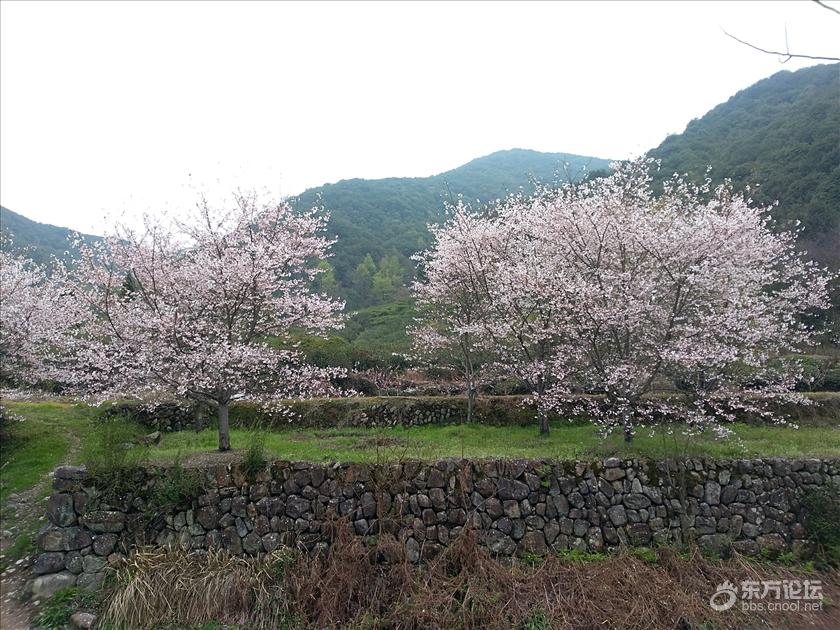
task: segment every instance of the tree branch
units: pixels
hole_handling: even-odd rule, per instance
[[[793,58],[828,61],[840,61],[840,58],[834,57],[816,56],[792,53],[788,51],[784,52],[768,50],[755,45],[741,39],[729,33],[724,29],[722,29],[724,34],[734,40],[742,44],[766,54],[779,56],[785,58],[780,63],[785,63]]]
[[[828,10],[838,14],[839,16],[840,14],[840,10],[831,6],[827,5],[823,2],[820,0],[811,0],[821,7]]]

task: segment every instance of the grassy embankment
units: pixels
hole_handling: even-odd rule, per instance
[[[593,425],[554,423],[550,436],[540,437],[533,426],[457,425],[375,429],[348,428],[332,429],[290,429],[265,433],[261,436],[266,454],[272,458],[309,461],[370,462],[400,459],[433,460],[452,457],[489,458],[584,459],[614,455],[657,458],[681,454],[722,458],[773,456],[803,457],[822,456],[840,456],[840,422],[833,425],[820,420],[815,426],[785,427],[731,424],[737,439],[716,440],[710,436],[697,436],[686,447],[682,440],[678,445],[662,431],[639,430],[633,444],[626,447],[618,433],[602,439]],[[0,451],[3,481],[0,497],[31,486],[66,458],[73,448],[72,460],[80,461],[94,433],[95,411],[87,407],[55,402],[45,403],[9,402],[8,407],[25,420],[12,427],[12,438]],[[178,456],[213,452],[217,443],[216,430],[208,429],[200,432],[184,431],[164,435],[160,445],[149,450],[151,461],[164,462]],[[247,430],[233,429],[232,442],[235,448],[247,448],[253,434]]]

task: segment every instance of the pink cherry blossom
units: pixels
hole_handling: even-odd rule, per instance
[[[32,385],[51,376],[44,368],[42,357],[49,349],[57,336],[75,321],[72,308],[59,286],[50,276],[44,266],[37,264],[22,253],[15,253],[11,241],[4,240],[0,249],[0,382],[17,386]]]
[[[621,425],[629,441],[637,421],[653,418],[676,418],[698,428],[732,418],[739,409],[767,415],[778,400],[808,402],[792,388],[803,377],[798,363],[785,357],[809,345],[814,333],[805,316],[828,307],[827,287],[832,277],[796,251],[796,233],[776,230],[767,208],[759,208],[727,183],[712,190],[709,182],[697,187],[678,175],[667,181],[661,194],[654,194],[651,184],[652,161],[639,161],[618,165],[613,176],[557,189],[541,188],[534,196],[515,195],[470,221],[481,226],[481,249],[463,276],[481,297],[484,331],[493,338],[499,364],[531,386],[540,415],[541,431],[547,431],[546,411],[579,399],[580,392],[602,392],[609,403],[591,407],[594,419],[606,429]],[[454,242],[459,228],[448,224],[437,237],[437,243]]]
[[[343,303],[311,291],[312,279],[321,271],[315,264],[328,255],[330,242],[321,235],[328,217],[317,209],[302,213],[294,212],[287,202],[263,203],[254,194],[237,194],[233,207],[213,208],[203,199],[190,219],[168,223],[148,216],[142,231],[120,227],[103,242],[92,245],[79,244],[81,259],[62,273],[63,285],[90,314],[72,334],[64,337],[60,351],[51,358],[58,374],[80,391],[94,394],[100,400],[118,397],[158,398],[162,396],[190,398],[218,408],[220,450],[229,449],[228,408],[231,401],[246,398],[264,401],[334,393],[330,381],[340,370],[322,369],[306,364],[300,352],[289,343],[277,348],[268,343],[273,339],[287,340],[292,329],[319,334],[340,326]]]

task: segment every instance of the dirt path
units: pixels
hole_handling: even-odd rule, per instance
[[[50,473],[35,485],[23,491],[9,495],[0,517],[0,554],[5,555],[21,533],[36,532],[45,522],[45,501],[52,484],[52,474]],[[35,553],[30,553],[10,565],[0,576],[0,627],[4,630],[27,630],[33,627],[32,622],[42,601],[25,601],[25,585],[32,577],[31,567],[35,559]],[[62,464],[70,464],[82,448],[78,437],[72,433],[68,433],[69,447]]]

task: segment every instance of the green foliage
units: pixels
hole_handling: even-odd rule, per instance
[[[524,621],[523,630],[550,630],[552,625],[544,610],[538,609],[531,613],[531,615]]]
[[[266,468],[268,464],[268,460],[265,449],[266,435],[264,431],[257,429],[252,429],[249,434],[248,444],[243,461],[241,465],[242,469],[249,481],[253,482],[258,474]]]
[[[269,571],[276,582],[281,583],[289,569],[294,566],[298,558],[298,552],[294,549],[285,547],[275,550],[271,555],[270,560]]]
[[[44,604],[36,620],[36,627],[45,630],[62,630],[70,625],[70,618],[72,614],[79,610],[94,611],[97,606],[97,598],[95,594],[89,591],[76,588],[67,588],[57,592],[48,600]]]
[[[840,90],[840,64],[812,66],[794,72],[782,71],[739,92],[701,118],[690,122],[682,134],[671,136],[649,154],[662,160],[661,179],[675,172],[687,172],[698,178],[704,177],[708,164],[713,167],[711,176],[715,182],[728,176],[739,189],[747,185],[760,185],[751,195],[760,204],[780,203],[774,211],[775,219],[785,222],[795,219],[802,220],[806,236],[813,240],[832,234],[838,225],[837,209],[840,205],[840,100],[836,97]]]
[[[804,391],[840,391],[840,359],[830,355],[802,355],[793,358],[802,366],[806,381],[797,385],[797,390]]]
[[[513,192],[533,190],[532,179],[550,182],[581,178],[585,172],[609,168],[608,160],[561,153],[547,153],[518,149],[494,153],[442,174],[423,178],[390,178],[374,180],[351,179],[305,191],[295,202],[300,209],[322,204],[331,214],[327,232],[338,239],[332,250],[336,281],[353,309],[373,304],[376,300],[372,295],[376,262],[380,260],[379,273],[383,270],[381,260],[386,259],[385,267],[391,270],[395,258],[406,279],[414,269],[409,256],[428,246],[431,238],[426,225],[443,220],[445,203],[460,194],[472,201],[489,202]],[[389,289],[383,277],[380,290]],[[384,275],[397,276],[389,271]]]
[[[153,491],[150,498],[150,507],[155,510],[166,513],[190,506],[191,501],[203,492],[202,478],[198,471],[186,468],[182,465],[180,452],[175,457],[173,465],[167,469],[157,471]]]
[[[406,361],[402,355],[410,350],[411,341],[405,330],[414,321],[415,313],[413,301],[408,298],[392,303],[362,309],[353,314],[339,333],[353,348],[353,355],[360,369],[375,367],[405,367]]]
[[[143,432],[143,428],[125,418],[113,416],[98,422],[93,438],[84,446],[83,459],[87,466],[90,480],[101,491],[106,499],[118,498],[130,493],[136,486],[137,480],[142,477],[144,467],[148,458],[148,448],[134,442]]]
[[[538,566],[544,562],[544,556],[530,552],[524,552],[520,559],[522,563],[531,566]]]
[[[321,272],[316,277],[313,286],[315,291],[326,294],[330,296],[337,296],[339,291],[335,276],[335,272],[334,268],[330,262],[325,260],[319,260],[316,266]]]
[[[648,547],[631,547],[630,551],[633,556],[645,562],[652,564],[657,564],[659,561],[659,556],[656,550]]]
[[[800,501],[800,506],[804,514],[805,525],[812,540],[823,548],[830,551],[840,549],[840,485],[833,483],[811,488],[804,492]]]

